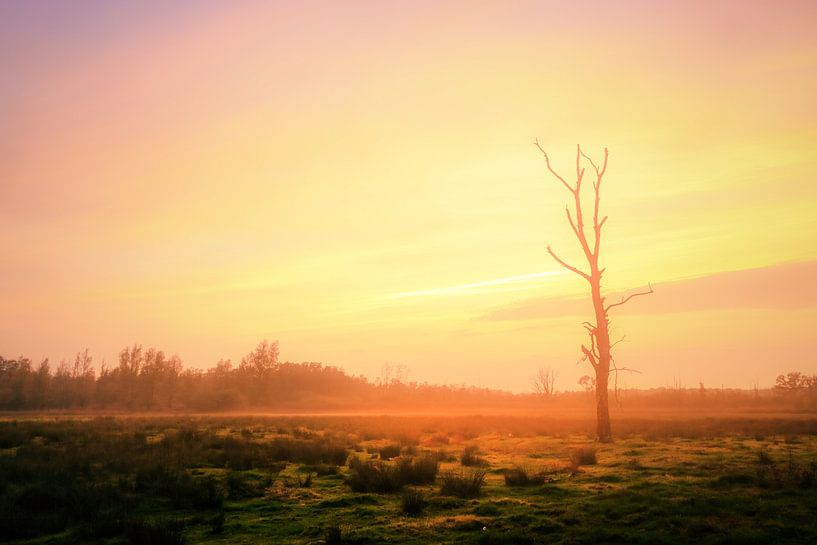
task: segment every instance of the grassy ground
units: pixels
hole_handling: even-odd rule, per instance
[[[9,421],[0,423],[0,540],[16,543],[488,543],[817,543],[817,421],[801,417],[794,419],[712,419],[618,422],[619,438],[610,445],[593,445],[586,432],[587,422],[568,423],[532,418],[331,417],[269,418],[165,418]]]

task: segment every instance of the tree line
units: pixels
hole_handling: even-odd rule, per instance
[[[54,369],[47,358],[36,364],[29,358],[6,359],[0,356],[0,410],[94,409],[105,408],[128,410],[175,410],[180,409],[210,411],[250,409],[306,410],[360,409],[398,405],[415,406],[477,406],[514,401],[513,394],[483,388],[421,384],[408,381],[401,375],[371,381],[363,376],[350,376],[337,367],[314,362],[297,363],[280,361],[278,343],[264,340],[235,366],[231,360],[221,360],[207,370],[184,368],[180,356],[137,344],[121,349],[116,366],[110,367],[103,362],[97,370],[87,349],[76,354],[74,360],[63,360]]]
[[[595,405],[593,380],[583,382],[584,391],[555,391],[555,372],[544,367],[535,378],[532,393],[520,394],[462,385],[435,385],[408,381],[406,370],[401,367],[385,369],[377,380],[349,375],[340,368],[315,362],[296,363],[280,361],[278,342],[263,341],[235,365],[232,361],[221,359],[210,369],[185,368],[180,356],[137,344],[121,349],[116,367],[102,362],[97,369],[87,349],[53,367],[47,358],[37,363],[26,357],[7,359],[0,356],[0,410],[49,410],[200,411],[261,410],[292,411],[388,409],[402,411],[425,411],[450,408],[478,411],[497,409],[524,410],[552,407],[589,407]],[[773,388],[747,390],[681,386],[643,390],[626,389],[616,392],[614,404],[627,407],[700,408],[751,407],[817,409],[817,376],[794,371],[778,377]]]

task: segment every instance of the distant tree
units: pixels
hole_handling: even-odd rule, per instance
[[[264,340],[258,344],[255,350],[243,358],[240,363],[239,369],[245,372],[249,372],[259,376],[263,375],[275,369],[279,362],[279,346],[277,341],[271,343],[267,340]]]
[[[608,158],[608,151],[605,147],[603,163],[599,166],[577,146],[575,166],[576,172],[576,182],[572,186],[552,168],[547,154],[536,140],[535,144],[544,157],[546,165],[551,174],[566,188],[573,198],[573,213],[570,207],[566,207],[567,220],[580,245],[589,267],[589,272],[570,265],[556,254],[548,244],[547,251],[560,265],[585,279],[589,284],[595,315],[594,323],[584,321],[584,326],[590,336],[590,346],[581,345],[583,359],[589,361],[595,372],[595,384],[597,419],[597,441],[608,442],[612,440],[612,434],[609,414],[608,385],[610,374],[624,369],[616,367],[611,351],[615,343],[611,343],[608,313],[614,307],[625,304],[634,297],[654,292],[651,286],[645,291],[633,293],[616,303],[606,304],[601,292],[601,278],[606,269],[599,266],[600,247],[602,228],[608,217],[599,215],[600,189],[607,168]],[[593,182],[594,198],[592,218],[593,239],[588,239],[585,229],[581,192],[585,168],[581,166],[583,160],[590,164],[596,176]]]
[[[584,375],[578,380],[578,384],[583,387],[585,391],[590,392],[595,391],[596,385],[596,380],[592,377],[588,375]]]
[[[555,381],[557,374],[551,367],[540,367],[533,379],[533,386],[535,393],[543,397],[550,398],[555,392]]]
[[[813,376],[807,376],[798,371],[793,371],[786,374],[782,374],[777,377],[775,383],[775,390],[785,392],[792,392],[817,387],[817,375]]]
[[[408,381],[409,369],[407,365],[403,364],[394,365],[387,362],[381,366],[380,376],[378,377],[377,381],[381,386],[386,386],[402,384]]]

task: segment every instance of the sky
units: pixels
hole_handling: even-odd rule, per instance
[[[610,300],[651,283],[656,292],[611,311],[617,364],[638,370],[619,379],[627,387],[771,385],[778,374],[794,369],[816,374],[817,268],[817,4],[809,1],[659,2],[242,2],[31,2],[0,4],[0,355],[60,359],[87,347],[99,362],[115,363],[119,349],[134,342],[179,354],[188,367],[208,368],[222,358],[238,360],[262,339],[279,340],[282,359],[319,361],[376,379],[386,364],[407,366],[410,380],[529,391],[537,367],[555,369],[557,390],[572,389],[591,368],[578,361],[585,334],[580,323],[592,316],[585,282],[550,259],[546,244],[577,265],[582,256],[563,214],[570,194],[549,174],[533,141],[537,138],[563,176],[574,176],[576,143],[597,160],[611,152],[600,205],[608,217],[600,255]]]

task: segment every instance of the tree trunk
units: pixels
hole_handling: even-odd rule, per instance
[[[609,412],[608,393],[608,381],[609,371],[603,371],[600,364],[596,372],[596,401],[597,423],[597,441],[604,443],[608,443],[612,441],[612,435]]]
[[[596,320],[595,340],[598,357],[595,367],[596,381],[595,385],[597,420],[597,441],[606,443],[612,441],[612,436],[609,412],[608,384],[611,360],[611,353],[608,318],[604,305],[604,300],[601,294],[601,275],[598,270],[597,261],[591,262],[591,291]]]

